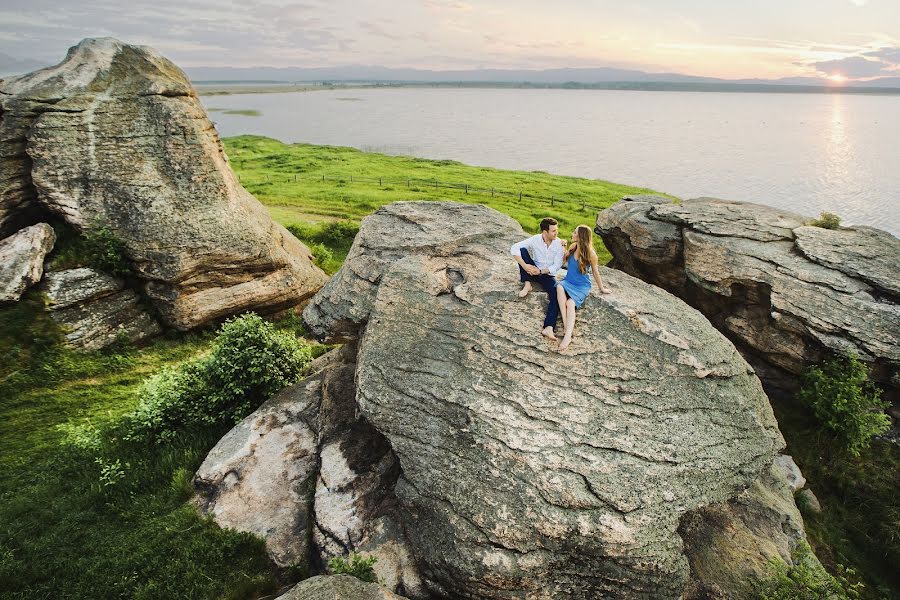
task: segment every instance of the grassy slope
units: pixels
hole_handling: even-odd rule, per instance
[[[270,209],[273,218],[284,224],[303,223],[327,219],[349,219],[357,221],[383,205],[400,200],[448,200],[485,204],[516,219],[526,231],[537,232],[539,220],[550,215],[560,221],[561,235],[569,236],[573,228],[580,224],[595,225],[597,207],[605,208],[628,194],[654,193],[650,190],[595,180],[554,175],[541,172],[521,172],[469,166],[453,161],[440,161],[362,152],[351,148],[284,143],[260,136],[240,136],[223,140],[233,169],[241,176],[242,184]],[[469,184],[473,188],[523,192],[524,198],[475,193],[420,184],[407,187],[406,178]],[[377,183],[349,183],[351,177],[384,178],[384,185],[379,187]],[[571,199],[551,206],[548,200],[529,199],[528,195]],[[611,258],[597,237],[597,246],[602,263]],[[323,175],[343,178],[345,181],[322,180]],[[587,208],[581,209],[581,200],[585,201]]]
[[[145,598],[186,597],[197,598],[246,597],[277,588],[276,573],[266,556],[261,540],[222,529],[202,518],[186,502],[190,494],[189,478],[222,432],[208,432],[166,448],[150,447],[143,455],[121,458],[135,468],[141,463],[137,486],[116,497],[100,491],[97,466],[88,459],[77,457],[61,444],[64,434],[60,426],[113,419],[137,405],[136,388],[150,374],[204,351],[211,338],[209,334],[159,341],[141,350],[79,354],[60,348],[58,330],[43,311],[43,299],[34,290],[16,305],[0,308],[0,353],[8,358],[0,368],[0,528],[0,598]]]

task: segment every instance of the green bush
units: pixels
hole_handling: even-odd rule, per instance
[[[359,230],[359,225],[351,221],[331,221],[324,224],[320,227],[319,231],[314,234],[314,241],[334,247],[343,247],[351,245]]]
[[[890,426],[890,418],[883,411],[890,403],[880,400],[880,390],[868,380],[868,368],[857,357],[852,357],[827,359],[821,366],[810,367],[802,376],[802,387],[798,395],[801,400],[811,405],[818,420],[829,429],[835,432],[844,440],[847,450],[855,456],[870,445],[872,438],[887,431]]]
[[[329,560],[329,568],[333,574],[347,574],[366,582],[377,582],[377,577],[374,572],[373,565],[377,562],[377,558],[373,556],[365,558],[357,554],[352,554],[349,561],[339,557],[335,557]]]
[[[111,275],[123,277],[128,275],[131,271],[126,255],[126,248],[124,242],[114,234],[116,233],[104,226],[87,230],[84,235],[84,248],[89,264],[94,267]]]
[[[812,226],[830,229],[838,229],[840,226],[841,219],[838,215],[828,212],[822,212],[819,218],[810,221],[808,224]]]
[[[314,262],[317,266],[322,267],[334,258],[334,252],[322,243],[314,243],[309,246],[314,258]]]
[[[161,443],[170,440],[187,427],[236,423],[278,390],[298,380],[302,369],[311,358],[311,350],[290,332],[277,330],[274,325],[254,314],[249,313],[227,321],[219,331],[209,354],[183,363],[180,367],[165,369],[148,380],[140,390],[141,401],[137,409],[124,417],[126,439],[133,441],[151,439]]]
[[[775,559],[769,563],[773,574],[757,584],[757,600],[854,600],[860,598],[860,591],[864,588],[863,584],[849,581],[855,574],[853,570],[839,565],[837,578],[828,574],[815,559],[808,545],[802,542],[792,554],[793,566],[789,566],[780,560]]]

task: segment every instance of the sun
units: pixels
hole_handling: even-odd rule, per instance
[[[828,76],[827,78],[831,83],[836,84],[842,84],[846,82],[848,78],[844,75],[839,73],[835,73]]]

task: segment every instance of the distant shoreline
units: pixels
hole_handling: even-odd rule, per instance
[[[574,82],[562,83],[502,82],[375,82],[359,81],[296,82],[262,81],[195,81],[194,85],[200,96],[213,96],[246,94],[304,92],[343,89],[435,88],[454,89],[548,89],[691,92],[825,94],[900,95],[900,88],[874,88],[772,84],[763,84],[687,82],[619,82],[583,83]]]

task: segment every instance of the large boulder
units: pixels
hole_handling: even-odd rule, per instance
[[[526,235],[513,220],[485,207],[452,203],[410,202],[389,205],[366,218],[342,269],[303,311],[309,328],[322,338],[357,340],[356,395],[361,414],[388,440],[401,468],[394,490],[402,520],[426,587],[437,596],[475,598],[679,598],[691,577],[678,527],[687,513],[740,496],[768,468],[783,442],[759,380],[734,348],[699,312],[662,290],[617,271],[602,269],[612,295],[590,298],[579,313],[575,341],[562,355],[539,332],[546,300],[542,293],[518,300],[516,271],[506,249]]]
[[[766,381],[776,387],[790,387],[795,375],[829,355],[853,353],[873,365],[873,377],[895,395],[900,387],[900,240],[889,233],[864,226],[832,230],[805,225],[810,220],[800,215],[760,205],[700,197],[677,204],[659,197],[636,197],[623,200],[598,215],[596,229],[614,256],[613,266],[671,291],[705,314],[713,324],[734,341]]]
[[[40,287],[46,294],[50,316],[64,331],[66,344],[78,350],[88,351],[101,349],[117,342],[141,343],[160,334],[162,330],[155,318],[148,313],[133,290],[126,288],[124,281],[89,268],[77,268],[47,272]]]
[[[124,44],[111,38],[87,39],[71,49],[61,64],[0,82],[0,164],[4,166],[0,192],[0,226],[15,206],[38,204],[82,231],[106,226],[125,243],[128,260],[167,325],[183,330],[245,310],[275,310],[300,303],[323,285],[327,276],[312,264],[310,251],[269,217],[265,208],[241,187],[229,166],[220,139],[184,72],[151,48]]]
[[[43,274],[45,257],[53,249],[56,239],[55,231],[44,222],[23,229],[0,241],[0,303],[17,301],[26,290],[40,280]]]

